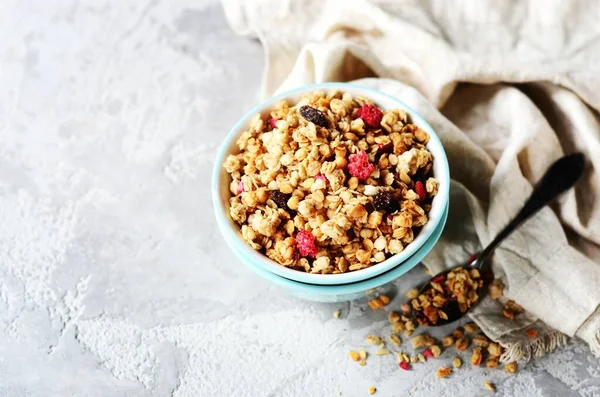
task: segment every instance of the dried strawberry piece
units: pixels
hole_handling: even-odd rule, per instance
[[[276,128],[276,122],[282,119],[280,118],[271,118],[269,121],[269,123],[272,129]]]
[[[356,177],[361,180],[367,179],[375,169],[374,165],[370,163],[367,155],[365,151],[361,151],[356,154],[353,154],[349,156],[348,170],[351,175]]]
[[[405,370],[410,370],[410,365],[407,361],[403,361],[399,363],[399,367]]]
[[[428,348],[423,351],[423,355],[428,358],[433,358],[434,356],[431,350],[431,349]]]
[[[425,187],[423,183],[424,182],[418,181],[415,184],[415,192],[418,194],[421,201],[425,201],[427,196],[426,188]]]
[[[445,275],[442,274],[442,275],[437,276],[432,279],[431,282],[439,283],[440,282],[444,280],[445,279]]]
[[[310,232],[305,230],[300,230],[296,236],[296,240],[299,251],[302,256],[315,258],[317,252],[317,248],[315,242],[315,238]]]
[[[243,181],[240,181],[238,185],[236,190],[236,194],[242,194],[240,193],[244,192],[244,186]]]
[[[365,104],[360,108],[357,112],[358,117],[362,119],[367,126],[375,128],[379,127],[383,116],[383,112],[377,107],[378,106]]]

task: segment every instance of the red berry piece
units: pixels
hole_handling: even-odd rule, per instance
[[[415,192],[418,194],[421,201],[425,201],[427,196],[426,188],[425,187],[423,183],[424,182],[418,181],[415,184]]]
[[[410,370],[410,365],[407,361],[403,361],[399,363],[399,367],[403,369],[404,370],[408,370],[406,371]]]
[[[439,283],[440,282],[444,280],[445,279],[445,275],[442,274],[442,275],[437,276],[432,279],[431,282]]]
[[[240,181],[238,185],[236,190],[236,194],[242,194],[240,193],[244,192],[244,186],[243,181]]]
[[[317,253],[317,249],[314,236],[308,231],[304,230],[300,230],[296,236],[296,240],[299,251],[302,256],[307,257],[315,258]]]
[[[370,127],[375,128],[379,127],[383,116],[383,113],[377,106],[364,104],[357,112],[358,117],[362,119],[366,125]]]
[[[434,356],[431,350],[431,349],[428,348],[423,351],[423,355],[428,358],[433,358]]]
[[[467,264],[468,262],[469,264],[474,261],[477,257],[477,255],[475,254],[471,254],[469,257]]]
[[[276,129],[276,122],[282,119],[278,118],[271,118],[269,121],[270,126],[274,129],[275,127]]]
[[[348,170],[351,175],[356,177],[361,180],[367,179],[375,169],[374,165],[370,163],[367,155],[365,151],[360,151],[359,153],[350,155],[349,157]]]

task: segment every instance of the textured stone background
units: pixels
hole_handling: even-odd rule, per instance
[[[0,308],[0,397],[98,396],[338,396],[363,396],[370,385],[376,385],[380,396],[481,396],[483,379],[494,379],[502,396],[600,396],[600,365],[578,341],[510,376],[498,371],[464,368],[448,380],[440,381],[432,373],[441,363],[432,361],[409,372],[399,372],[392,357],[372,357],[365,368],[348,361],[347,350],[362,346],[367,333],[387,334],[385,314],[366,311],[363,302],[341,305],[310,304],[286,296],[242,266],[222,242],[213,219],[208,183],[215,150],[230,126],[255,104],[263,65],[260,44],[235,36],[228,28],[220,4],[215,1],[154,0],[150,1],[6,0],[0,4]],[[424,272],[419,267],[395,286],[401,291]],[[342,319],[334,320],[330,314],[337,308],[343,309]]]

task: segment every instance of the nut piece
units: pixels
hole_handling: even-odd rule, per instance
[[[419,360],[418,356],[412,356],[414,357],[410,357],[410,361],[411,363],[415,363],[419,361]]]
[[[469,322],[464,325],[464,330],[469,333],[474,333],[478,331],[479,330],[479,326],[473,322]]]
[[[495,368],[497,367],[499,362],[499,358],[497,357],[492,357],[487,360],[486,365],[487,368]]]
[[[420,361],[424,363],[425,361],[426,363],[426,359],[424,355],[420,353],[417,356],[419,360]]]
[[[457,356],[453,358],[452,363],[455,369],[456,368],[460,368],[462,364],[462,360]]]
[[[441,354],[441,352],[442,352],[440,347],[436,345],[432,345],[430,348],[430,349],[432,353],[434,358],[438,358]]]
[[[458,339],[457,338],[455,345],[457,350],[461,351],[465,351],[469,346],[469,341],[466,337],[462,337]]]
[[[495,387],[491,381],[487,380],[483,383],[485,389],[489,390],[490,391],[495,392]]]
[[[335,318],[339,318],[341,314],[341,310],[337,310],[333,312],[333,317]]]
[[[442,346],[444,347],[448,347],[454,344],[454,340],[453,336],[449,335],[442,338]]]
[[[360,360],[360,356],[358,352],[354,351],[350,351],[349,354],[350,359],[354,361],[358,361]]]
[[[503,350],[501,346],[497,343],[492,343],[494,342],[488,344],[488,352],[490,355],[491,356],[496,357],[500,357],[502,354]]]
[[[371,396],[372,395],[376,393],[376,388],[374,386],[370,386],[368,390],[368,392]]]
[[[487,337],[484,335],[474,335],[472,339],[473,344],[477,345],[478,346],[486,347],[489,345],[489,341]]]
[[[375,335],[371,334],[366,337],[366,341],[371,344],[374,345],[379,345],[381,342],[382,344],[382,339]]]
[[[528,338],[533,339],[537,337],[538,336],[538,332],[537,330],[533,328],[528,328],[530,329],[526,329],[525,334],[526,334]]]
[[[418,295],[418,289],[416,288],[412,288],[407,291],[405,295],[408,299],[413,299],[417,297]]]
[[[504,368],[506,372],[512,374],[517,372],[518,367],[517,363],[513,361],[507,364],[506,364]]]
[[[481,347],[477,347],[473,349],[473,352],[470,360],[472,365],[477,366],[478,366],[481,364],[483,357],[481,349]]]
[[[446,378],[451,374],[452,370],[448,367],[440,367],[436,372],[437,377],[442,378]]]
[[[375,354],[376,355],[378,356],[387,355],[391,353],[388,349],[380,349],[376,351]]]

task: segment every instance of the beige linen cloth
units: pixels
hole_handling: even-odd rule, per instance
[[[471,315],[487,335],[508,348],[502,360],[526,359],[546,353],[575,335],[586,341],[596,355],[600,355],[600,195],[600,30],[600,2],[594,1],[414,1],[379,2],[315,0],[224,1],[225,14],[236,33],[260,38],[266,53],[262,97],[308,83],[363,79],[358,82],[383,90],[402,100],[426,118],[443,141],[448,157],[453,181],[449,221],[441,240],[424,262],[434,272],[461,261],[490,241],[520,208],[549,165],[566,152],[581,151],[588,157],[584,179],[550,208],[546,208],[524,225],[495,252],[494,271],[506,283],[505,296],[519,303],[528,311],[511,322],[501,315],[501,303],[486,298]],[[534,326],[540,333],[536,339],[526,338],[524,330]]]

